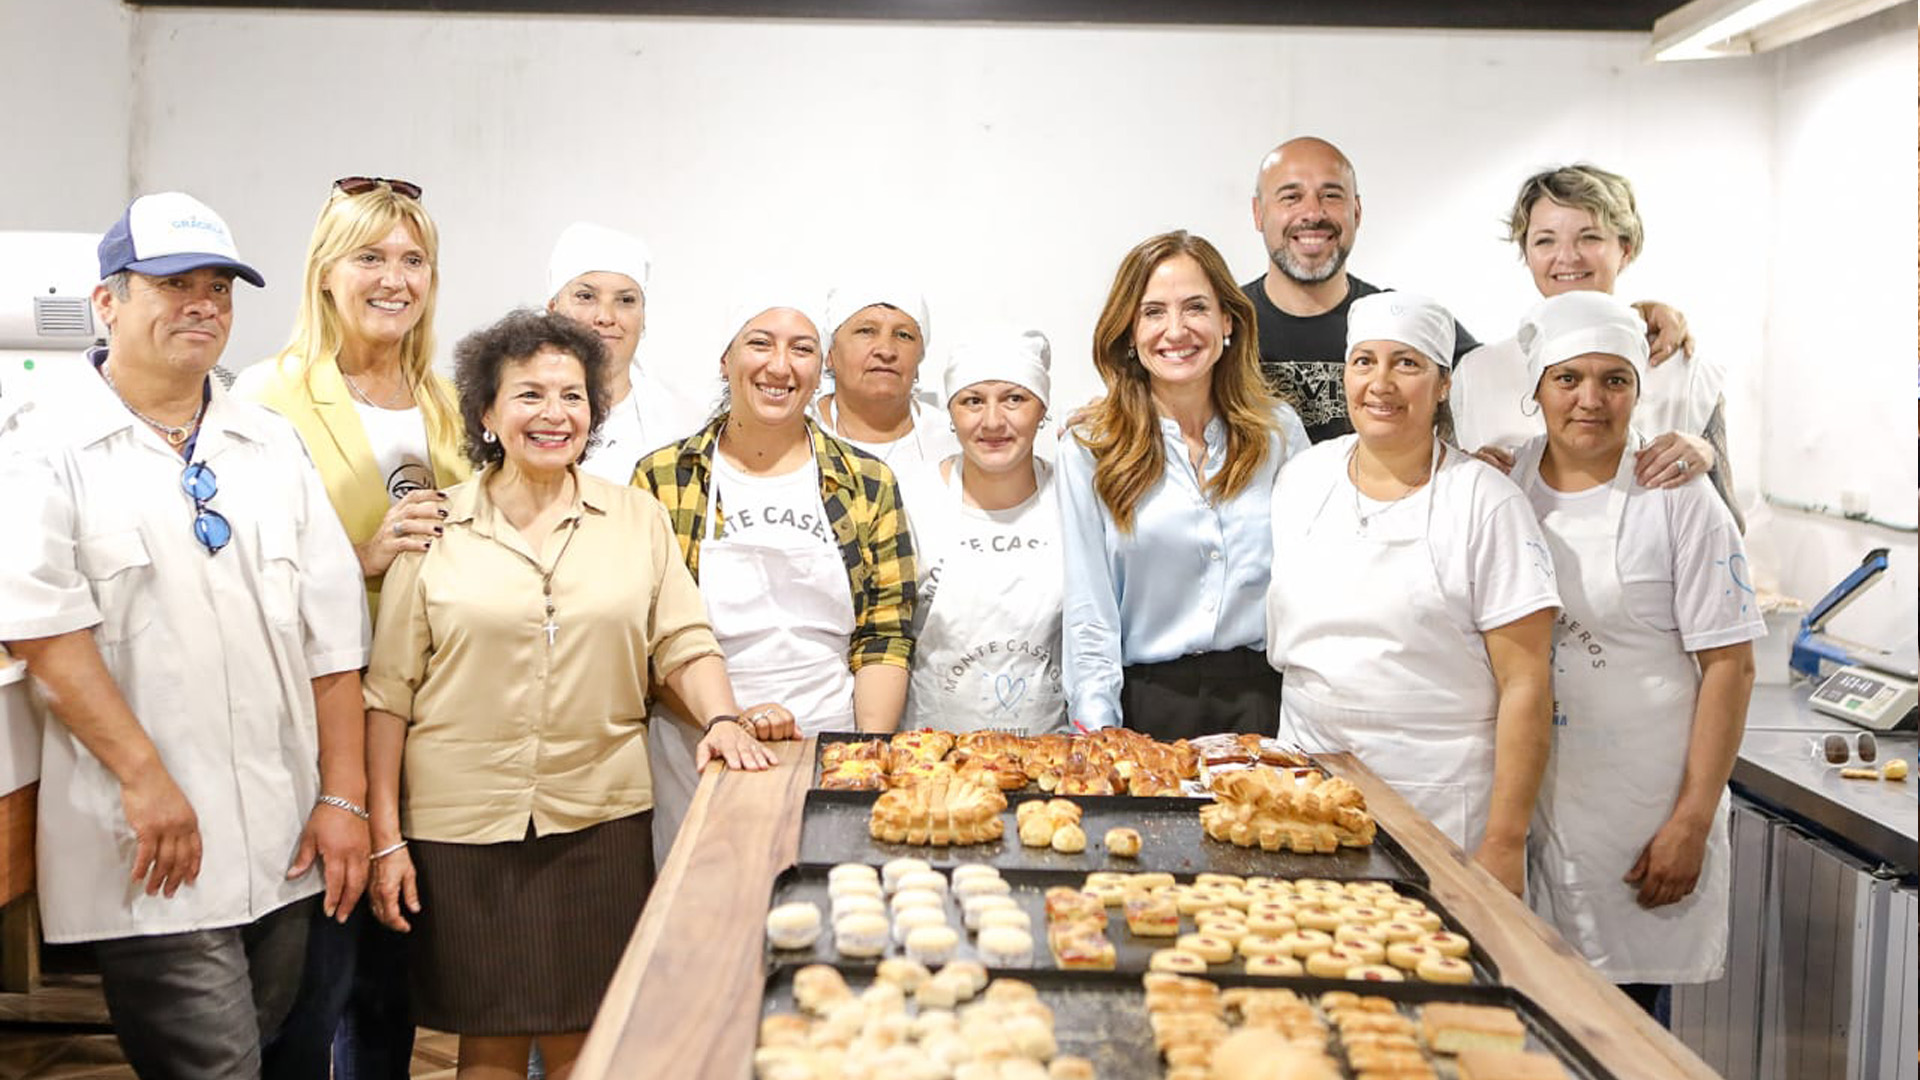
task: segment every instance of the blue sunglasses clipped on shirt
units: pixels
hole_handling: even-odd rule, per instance
[[[232,531],[229,521],[221,514],[205,504],[218,493],[217,477],[205,463],[196,462],[186,466],[181,476],[181,488],[194,502],[196,514],[193,525],[196,538],[207,550],[210,556],[224,548],[232,540]]]

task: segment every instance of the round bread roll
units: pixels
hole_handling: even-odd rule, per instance
[[[1103,839],[1103,843],[1108,852],[1117,857],[1134,858],[1139,855],[1141,848],[1141,836],[1137,829],[1125,827],[1116,827],[1107,830]]]
[[[1306,972],[1311,975],[1325,977],[1344,977],[1349,969],[1356,965],[1353,958],[1336,946],[1310,954],[1305,960]]]
[[[908,993],[912,993],[932,975],[927,967],[915,960],[903,958],[891,958],[880,961],[876,971],[876,979],[889,983]]]
[[[1228,962],[1234,955],[1235,944],[1223,938],[1203,933],[1190,933],[1181,935],[1176,939],[1176,948],[1194,953],[1210,964],[1218,964]]]
[[[1276,939],[1287,953],[1301,959],[1310,954],[1333,947],[1334,943],[1330,934],[1322,931],[1303,928],[1292,933],[1283,935]]]
[[[1355,959],[1356,963],[1364,965],[1382,964],[1385,959],[1385,947],[1378,942],[1368,939],[1361,939],[1336,940],[1335,947]]]
[[[970,928],[984,932],[997,928],[1010,928],[1031,933],[1031,918],[1028,913],[1015,907],[1006,908],[987,908],[976,913],[975,921],[976,925]]]
[[[1188,974],[1198,974],[1206,972],[1208,968],[1206,960],[1194,953],[1179,948],[1157,949],[1151,956],[1149,962],[1149,970]]]
[[[864,958],[879,956],[886,948],[888,937],[888,924],[886,919],[878,914],[862,912],[848,915],[836,921],[834,928],[836,950],[845,957]]]
[[[845,915],[857,912],[870,912],[883,915],[887,914],[887,903],[875,892],[874,894],[854,894],[832,900],[832,917],[836,921]]]
[[[945,875],[933,870],[904,873],[899,880],[895,891],[922,890],[945,896],[948,891],[948,881]]]
[[[869,896],[877,898],[883,897],[882,885],[875,879],[850,877],[829,883],[829,898],[835,901],[852,896]]]
[[[1291,916],[1270,911],[1255,911],[1248,916],[1246,927],[1251,932],[1274,936],[1280,936],[1299,929],[1298,924]]]
[[[893,936],[895,941],[904,943],[908,935],[915,929],[930,926],[947,926],[945,911],[926,908],[909,908],[895,914],[893,920]]]
[[[1011,927],[999,926],[983,928],[978,938],[977,949],[982,959],[987,965],[995,967],[1029,967],[1033,960],[1034,940],[1028,931]]]
[[[874,867],[859,863],[842,863],[834,866],[829,870],[828,879],[830,883],[851,880],[860,880],[871,881],[877,884],[879,880],[878,872]]]
[[[1434,956],[1422,961],[1415,970],[1418,977],[1423,981],[1447,984],[1465,984],[1471,982],[1473,974],[1471,965],[1464,960],[1445,956]]]
[[[1388,946],[1386,953],[1387,961],[1394,967],[1405,970],[1414,970],[1427,960],[1442,955],[1438,951],[1417,942],[1399,942]]]
[[[1288,939],[1297,937],[1297,934],[1278,937],[1249,933],[1238,941],[1238,950],[1242,956],[1250,958],[1262,956],[1294,956],[1294,944]]]
[[[1377,925],[1384,937],[1387,944],[1394,944],[1416,940],[1427,932],[1421,927],[1404,919],[1397,918]]]
[[[1418,939],[1419,943],[1427,945],[1445,956],[1457,958],[1466,956],[1470,949],[1470,941],[1464,936],[1444,931],[1436,931]]]
[[[1403,911],[1396,919],[1419,926],[1428,933],[1439,932],[1443,927],[1443,922],[1440,916],[1436,913],[1423,907],[1417,911]]]
[[[766,918],[767,938],[774,948],[787,950],[809,948],[819,939],[822,927],[822,917],[819,908],[811,902],[794,902],[780,905],[770,910]]]
[[[1055,830],[1051,838],[1051,846],[1055,851],[1066,854],[1077,854],[1085,851],[1087,844],[1087,836],[1078,824],[1070,823],[1061,826]]]
[[[886,891],[890,894],[898,888],[900,879],[909,874],[931,871],[930,864],[923,859],[907,857],[892,860],[883,865],[881,872],[882,882]]]
[[[1362,941],[1382,946],[1386,945],[1386,935],[1380,928],[1385,925],[1380,923],[1346,923],[1334,932],[1335,942]]]
[[[1394,967],[1377,964],[1367,964],[1349,968],[1345,976],[1350,980],[1386,982],[1401,982],[1405,980],[1404,974]]]
[[[1051,844],[1056,828],[1053,820],[1043,814],[1032,814],[1018,824],[1018,836],[1022,844],[1029,847],[1045,847]]]
[[[1100,898],[1106,907],[1119,907],[1131,891],[1124,883],[1114,882],[1087,883],[1082,890]]]
[[[951,870],[951,879],[956,891],[958,886],[964,881],[980,878],[990,878],[997,879],[1001,877],[999,870],[987,863],[961,863]]]
[[[956,880],[952,887],[952,894],[963,901],[977,896],[994,895],[1006,896],[1010,894],[1011,885],[996,874],[992,876],[971,876],[963,880]]]
[[[1220,938],[1237,947],[1239,942],[1248,935],[1251,929],[1247,923],[1209,916],[1196,919],[1196,929],[1200,933]]]
[[[982,990],[989,982],[989,976],[984,966],[977,962],[965,960],[956,960],[942,967],[939,975],[959,980],[965,986],[965,994],[962,1000],[967,1000]]]
[[[942,965],[951,960],[960,940],[957,932],[943,923],[936,925],[929,925],[917,927],[909,931],[904,941],[908,957],[925,965]]]
[[[1289,956],[1269,955],[1247,957],[1244,962],[1245,972],[1250,975],[1295,976],[1304,974],[1305,970],[1304,966],[1300,961]]]
[[[1384,923],[1392,917],[1387,910],[1368,904],[1350,904],[1337,910],[1344,923]]]
[[[940,894],[924,889],[902,889],[894,893],[889,903],[891,912],[896,915],[902,911],[914,908],[929,908],[945,911],[945,900]]]
[[[1300,928],[1330,933],[1339,928],[1345,922],[1337,912],[1321,907],[1309,907],[1296,910],[1294,917]]]
[[[980,929],[983,924],[981,920],[986,913],[994,911],[1019,910],[1018,904],[1008,895],[986,895],[968,898],[963,904],[962,913],[964,926],[970,930]]]

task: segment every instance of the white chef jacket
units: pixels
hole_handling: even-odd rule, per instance
[[[325,887],[319,864],[292,882],[285,879],[319,786],[313,677],[363,667],[370,627],[358,563],[295,429],[262,406],[241,402],[214,382],[193,457],[215,472],[219,489],[209,503],[232,523],[232,542],[211,557],[193,536],[194,505],[180,487],[185,460],[127,410],[90,364],[75,364],[53,377],[61,382],[0,421],[0,500],[12,520],[0,534],[0,640],[39,639],[90,627],[106,667],[196,813],[204,850],[200,876],[170,899],[129,880],[137,841],[122,814],[119,783],[60,722],[44,717],[38,825],[38,888],[46,938],[56,943],[242,926]]]
[[[1544,435],[1546,429],[1527,377],[1526,354],[1514,337],[1481,346],[1465,356],[1455,368],[1450,399],[1457,445],[1471,453],[1492,445],[1510,453],[1530,439]],[[1704,433],[1724,391],[1725,373],[1706,357],[1678,355],[1646,371],[1633,413],[1634,428],[1651,436],[1674,432],[1697,436]]]

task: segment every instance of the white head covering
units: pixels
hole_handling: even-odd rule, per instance
[[[1603,292],[1582,290],[1543,299],[1526,314],[1517,334],[1517,341],[1527,356],[1528,387],[1537,388],[1546,368],[1593,352],[1617,356],[1633,364],[1637,379],[1644,384],[1650,356],[1645,324],[1633,307]]]
[[[566,228],[555,243],[549,262],[547,293],[549,299],[557,295],[565,285],[583,274],[593,272],[611,272],[625,275],[635,281],[644,294],[648,284],[651,256],[648,246],[637,237],[592,223],[576,222]]]
[[[816,305],[817,297],[809,290],[792,285],[775,282],[752,287],[740,295],[729,305],[725,317],[725,349],[746,324],[761,313],[778,308],[794,309],[807,317],[818,331],[822,324]],[[821,332],[821,350],[823,358],[826,345],[825,333]]]
[[[1455,325],[1452,315],[1434,299],[1409,292],[1392,291],[1366,295],[1349,306],[1346,350],[1348,355],[1362,342],[1378,340],[1398,342],[1413,348],[1434,363],[1448,369],[1452,367],[1455,343]]]
[[[896,308],[915,320],[923,343],[931,337],[930,317],[924,295],[910,282],[900,279],[875,278],[837,285],[829,292],[826,303],[826,321],[820,328],[824,337],[830,339],[844,323],[860,310],[875,304],[883,304]]]
[[[985,381],[1003,381],[1016,384],[1032,392],[1045,407],[1050,402],[1050,342],[1041,331],[1004,329],[983,333],[967,339],[952,349],[944,375],[945,402],[949,403],[966,387]]]

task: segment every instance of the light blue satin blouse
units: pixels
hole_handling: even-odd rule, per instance
[[[1265,647],[1265,600],[1270,578],[1272,551],[1269,505],[1275,477],[1283,463],[1308,448],[1309,438],[1294,409],[1282,404],[1276,414],[1280,427],[1258,474],[1238,495],[1220,505],[1209,504],[1202,485],[1225,465],[1228,427],[1218,416],[1205,427],[1204,476],[1195,476],[1177,422],[1160,419],[1167,468],[1136,508],[1133,531],[1122,535],[1094,490],[1092,454],[1072,436],[1061,439],[1054,486],[1061,503],[1065,586],[1063,669],[1071,718],[1089,728],[1119,725],[1123,665],[1168,661],[1193,653]]]

